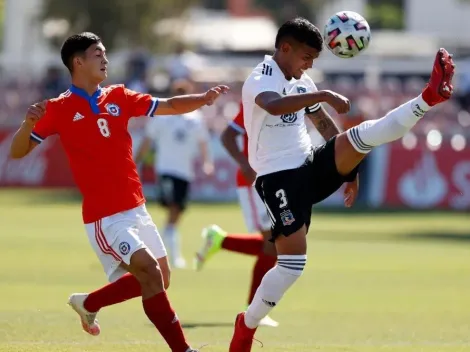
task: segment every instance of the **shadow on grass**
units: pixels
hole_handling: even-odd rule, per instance
[[[233,327],[234,325],[233,323],[223,322],[183,322],[182,325],[183,329],[207,328],[224,327]]]
[[[456,209],[444,209],[440,208],[432,209],[417,209],[401,207],[380,207],[382,208],[369,207],[359,204],[354,205],[352,208],[348,208],[340,206],[338,207],[325,207],[320,204],[313,206],[313,214],[322,214],[333,215],[337,214],[343,216],[371,215],[375,214],[395,216],[393,215],[409,216],[411,217],[419,214],[431,216],[437,214],[469,214],[469,210],[463,209],[462,210]]]
[[[397,236],[400,240],[417,240],[434,241],[457,242],[470,242],[470,233],[454,233],[448,232],[450,233],[414,233],[405,235]]]
[[[182,322],[182,325],[181,323],[183,329],[188,329],[207,328],[230,327],[232,327],[235,325],[233,323],[225,322]],[[149,327],[155,328],[154,325],[149,324]]]
[[[313,229],[311,234],[308,235],[307,239],[312,241],[319,240],[321,241],[361,243],[370,243],[368,244],[391,242],[397,243],[418,242],[444,242],[451,243],[470,242],[470,228],[468,232],[460,231],[430,232],[432,231],[413,232],[387,233],[387,231],[369,232],[361,232],[360,228],[353,230],[339,232],[334,230],[328,230],[322,229],[321,231],[317,232]]]

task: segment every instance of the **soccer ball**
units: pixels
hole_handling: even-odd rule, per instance
[[[367,49],[371,38],[371,34],[369,25],[363,17],[357,13],[350,11],[341,11],[330,17],[324,28],[324,40],[327,47],[335,56],[342,58],[351,58],[356,56]]]

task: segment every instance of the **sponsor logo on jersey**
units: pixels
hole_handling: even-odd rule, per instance
[[[297,112],[293,113],[287,114],[285,114],[281,116],[281,120],[285,123],[294,123],[297,119]]]
[[[84,118],[85,117],[81,114],[77,112],[74,116],[73,119],[74,122],[80,120]]]

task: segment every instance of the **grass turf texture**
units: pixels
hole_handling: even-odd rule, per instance
[[[304,275],[287,294],[271,316],[282,324],[278,329],[260,328],[256,337],[264,343],[263,349],[255,343],[253,351],[278,352],[342,351],[373,352],[447,352],[470,351],[470,217],[465,214],[440,213],[392,214],[332,214],[323,213],[314,215],[309,236],[309,258]],[[89,291],[105,284],[105,276],[88,243],[81,219],[80,205],[66,194],[49,191],[14,191],[0,191],[0,207],[3,249],[0,276],[0,352],[125,352],[167,351],[165,344],[143,313],[139,299],[105,309],[99,315],[103,333],[97,338],[82,333],[78,317],[66,304],[69,293]],[[230,253],[220,253],[199,273],[189,270],[174,270],[169,294],[193,347],[209,344],[203,352],[228,351],[235,314],[244,307],[254,258]],[[192,204],[181,227],[184,254],[190,263],[201,242],[200,231],[206,224],[217,223],[229,231],[244,232],[245,228],[239,208],[235,205],[202,205]],[[164,210],[150,203],[147,207],[161,230],[164,219]]]

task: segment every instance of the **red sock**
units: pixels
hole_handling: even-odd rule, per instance
[[[98,312],[101,308],[123,302],[130,299],[141,296],[141,286],[135,277],[130,274],[126,274],[116,281],[105,286],[89,294],[84,303],[84,308],[90,312]]]
[[[146,315],[158,330],[169,346],[172,352],[186,352],[190,347],[186,340],[179,320],[168,299],[166,292],[164,291],[150,298],[143,300],[143,305]]]
[[[244,254],[253,255],[258,255],[262,251],[264,240],[262,235],[258,234],[228,234],[222,243],[222,248],[227,250]]]
[[[276,256],[267,255],[263,253],[259,254],[259,255],[254,267],[251,288],[248,303],[251,304],[255,294],[265,274],[272,268],[276,265],[277,260]]]

